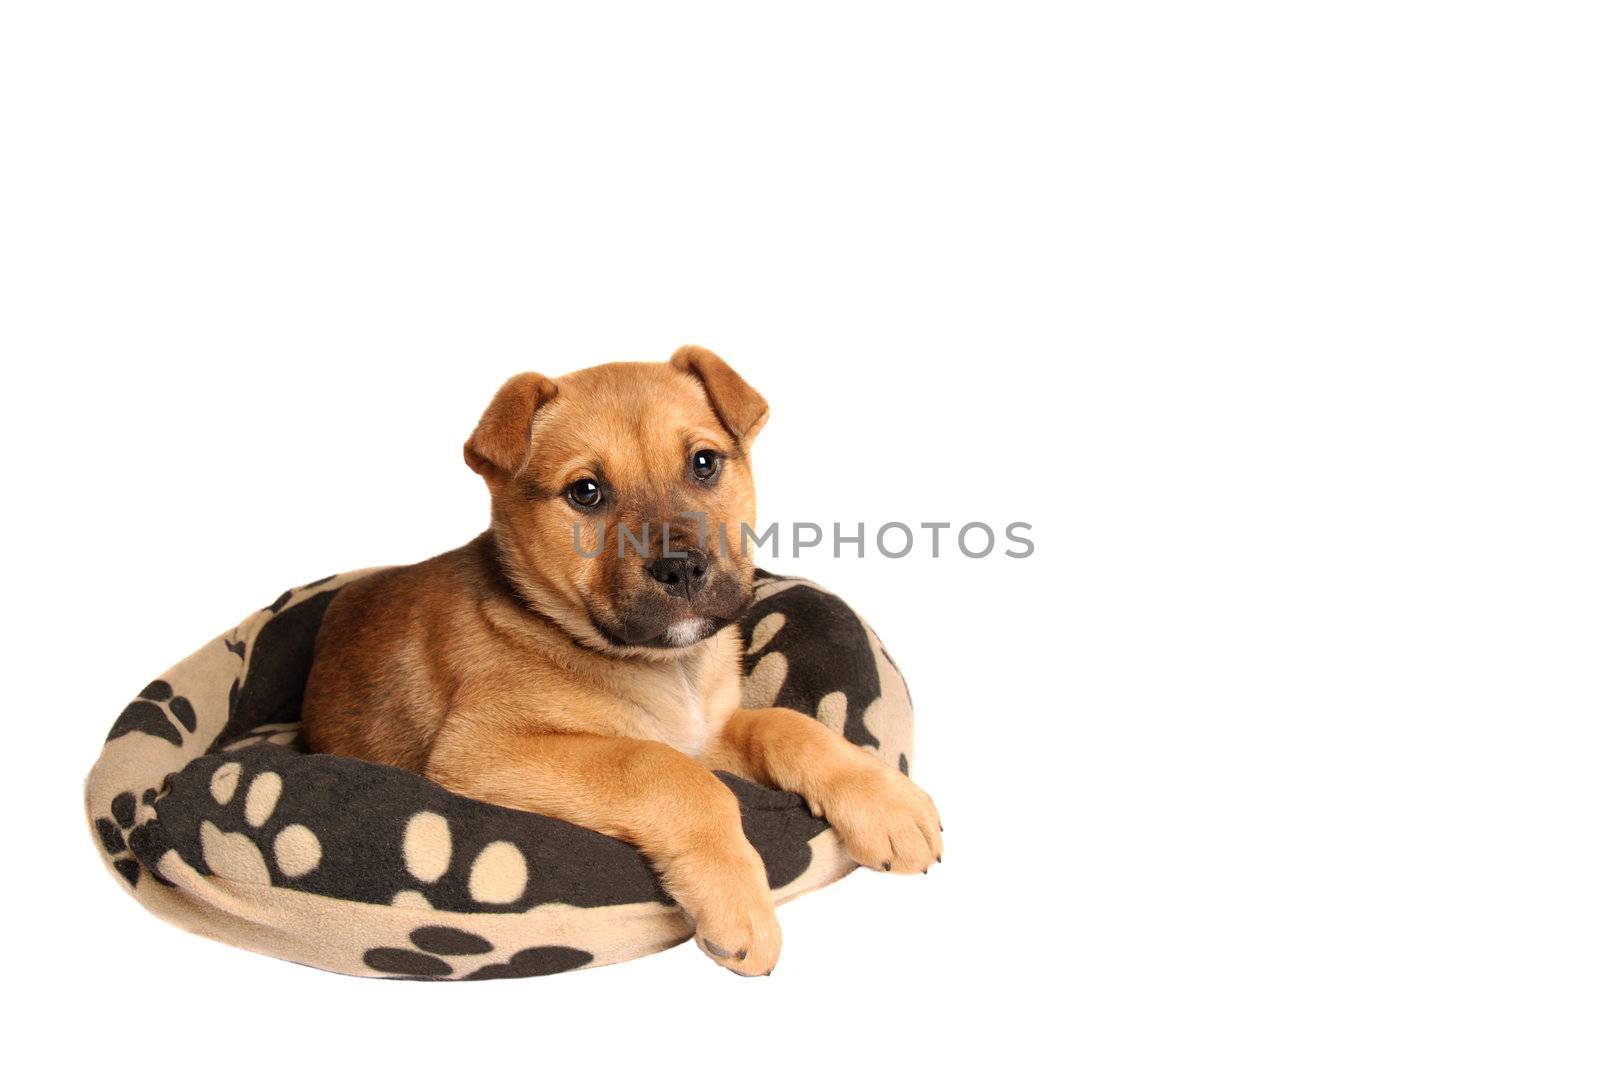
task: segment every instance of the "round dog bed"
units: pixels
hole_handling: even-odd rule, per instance
[[[118,716],[86,784],[86,809],[96,844],[121,884],[154,914],[194,933],[277,957],[350,975],[436,979],[523,977],[618,962],[670,947],[690,937],[690,926],[638,851],[625,843],[558,820],[469,800],[402,769],[304,751],[298,736],[299,708],[321,617],[339,588],[370,569],[330,577],[289,591],[150,683]],[[841,600],[808,581],[759,573],[752,606],[741,625],[746,645],[743,688],[745,706],[783,706],[806,712],[905,772],[911,760],[911,706],[905,683],[876,636]],[[770,885],[780,903],[837,880],[854,867],[835,833],[798,798],[719,772],[740,803],[745,833],[764,860]]]

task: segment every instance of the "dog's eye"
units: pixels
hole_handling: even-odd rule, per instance
[[[690,469],[695,479],[702,481],[708,481],[717,475],[720,470],[722,463],[721,455],[711,450],[698,450],[693,453],[690,459]]]
[[[599,484],[591,478],[582,478],[571,484],[566,491],[567,498],[576,506],[586,509],[591,509],[599,505],[603,497]]]

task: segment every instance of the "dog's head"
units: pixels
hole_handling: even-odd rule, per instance
[[[756,522],[750,446],[769,414],[765,400],[716,355],[700,347],[684,346],[665,363],[611,363],[552,379],[532,372],[514,376],[499,389],[464,448],[466,463],[486,480],[491,493],[494,536],[502,568],[527,603],[587,647],[618,653],[662,656],[687,649],[739,618],[750,600],[754,570],[743,533]]]

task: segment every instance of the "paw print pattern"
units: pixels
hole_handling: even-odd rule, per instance
[[[263,742],[281,744],[303,750],[298,738],[298,720],[305,681],[310,669],[315,638],[323,615],[339,588],[329,588],[301,598],[308,590],[321,587],[334,578],[325,579],[286,591],[263,611],[271,617],[258,626],[253,637],[238,629],[222,638],[222,647],[239,662],[228,694],[226,723],[210,744],[209,752],[235,751]]]
[[[782,587],[783,578],[759,571],[755,603],[740,626],[745,640],[743,702],[749,707],[778,706],[809,713],[854,744],[879,753],[882,743],[868,726],[867,711],[882,693],[881,680],[865,625],[841,599],[821,589],[800,582]]]
[[[501,962],[493,962],[494,945],[482,936],[456,927],[431,925],[414,928],[409,935],[410,947],[379,947],[368,949],[362,960],[372,970],[393,978],[482,980],[501,978],[519,978],[555,974],[585,966],[594,959],[591,953],[570,946],[547,945],[524,948]]]
[[[142,831],[134,826],[140,809],[132,791],[124,791],[115,796],[111,802],[109,814],[96,817],[94,824],[96,833],[115,870],[132,887],[138,886],[142,870],[130,844]],[[143,795],[143,803],[147,809],[153,804],[157,794],[155,789],[146,789]]]
[[[394,767],[273,746],[256,746],[204,756],[172,776],[161,806],[162,841],[195,870],[329,897],[424,911],[514,913],[551,902],[584,908],[670,901],[648,863],[630,846],[601,834],[549,818],[487,806],[453,794],[423,778]],[[563,863],[569,858],[584,859],[580,875]],[[135,844],[135,853],[148,870],[151,858]]]
[[[277,722],[258,726],[248,731],[244,736],[221,747],[219,751],[233,751],[264,744],[270,744],[288,747],[301,751],[306,749],[300,744],[300,722]]]
[[[273,816],[285,787],[281,775],[268,769],[255,774],[240,792],[244,769],[239,763],[230,762],[215,768],[210,780],[210,794],[218,805],[226,809],[219,817],[233,825],[241,818],[246,831],[228,831],[210,819],[200,822],[199,833],[202,858],[211,872],[221,877],[254,884],[273,884],[273,868],[285,878],[301,878],[315,870],[322,862],[322,844],[314,832],[302,823],[284,824],[269,835]],[[258,841],[269,846],[272,868]]]
[[[141,732],[167,741],[176,746],[182,746],[185,734],[193,734],[198,726],[195,709],[189,699],[175,694],[170,682],[157,678],[144,688],[139,697],[129,704],[117,719],[107,737],[109,741],[133,732]]]
[[[510,905],[521,899],[528,886],[529,870],[526,858],[517,845],[498,839],[487,844],[473,858],[468,879],[468,891],[475,904]],[[446,874],[450,867],[453,848],[449,824],[445,816],[426,810],[414,813],[406,823],[402,840],[402,855],[407,873],[421,883],[432,884]],[[408,889],[397,894],[393,901],[396,906],[431,906],[425,892]]]

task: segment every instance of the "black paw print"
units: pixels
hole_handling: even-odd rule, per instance
[[[450,926],[422,926],[408,934],[413,948],[378,947],[365,952],[363,960],[369,968],[391,976],[418,979],[444,979],[453,976],[458,967],[441,957],[480,957],[495,951],[492,943],[477,934]],[[528,977],[553,974],[582,967],[593,959],[592,953],[566,946],[548,945],[527,948],[514,953],[507,961],[482,965],[460,977],[466,980]]]
[[[589,963],[593,958],[592,954],[569,946],[548,945],[526,948],[515,953],[505,962],[483,966],[465,977],[469,980],[530,977],[554,974],[579,968]]]
[[[180,695],[175,695],[172,686],[166,680],[156,679],[146,686],[138,698],[127,706],[117,719],[107,737],[108,741],[133,732],[141,732],[166,740],[176,746],[182,746],[183,734],[180,729],[192,734],[197,728],[196,712],[189,700]]]
[[[117,795],[110,804],[110,815],[95,818],[95,829],[108,856],[117,872],[133,887],[137,887],[142,871],[129,846],[130,830],[135,837],[139,831],[133,829],[137,808],[134,794],[129,790]],[[152,804],[157,795],[155,789],[147,789],[144,794],[145,805]]]

